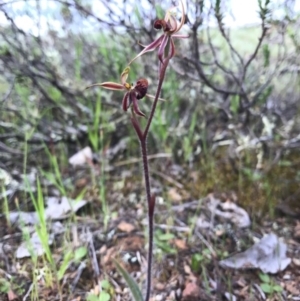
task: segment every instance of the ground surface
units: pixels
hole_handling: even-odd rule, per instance
[[[201,173],[198,168],[189,168],[175,165],[168,154],[158,154],[152,160],[152,186],[157,196],[155,236],[155,263],[153,267],[153,300],[300,300],[300,220],[296,209],[287,210],[288,206],[278,205],[271,216],[257,207],[257,212],[250,204],[241,215],[250,213],[251,225],[241,228],[237,225],[243,216],[226,215],[234,212],[223,204],[234,204],[239,205],[244,203],[234,191],[218,191],[215,187],[213,193],[199,196],[199,186],[203,185]],[[88,202],[74,214],[68,214],[48,222],[48,234],[53,236],[53,242],[48,252],[41,256],[32,253],[24,258],[16,258],[17,251],[23,241],[28,242],[28,233],[38,232],[39,227],[28,227],[27,237],[24,230],[26,226],[16,219],[14,223],[9,223],[6,218],[13,212],[32,212],[36,211],[30,199],[19,186],[5,203],[8,207],[1,219],[0,230],[1,300],[130,300],[128,289],[114,267],[113,259],[117,260],[126,268],[142,287],[145,283],[147,240],[147,211],[141,178],[141,170],[138,160],[132,159],[122,160],[117,159],[112,162],[87,162],[84,166],[68,168],[61,173],[62,181],[66,187],[70,187],[69,197],[80,197]],[[264,273],[258,268],[229,269],[219,264],[221,260],[243,251],[252,246],[268,233],[275,233],[287,246],[287,257],[291,259],[288,268],[273,274]],[[51,196],[60,195],[57,186],[44,179],[41,185],[44,195]],[[212,209],[210,205],[212,200],[220,202]],[[60,231],[54,230],[53,225],[58,223]],[[223,213],[218,216],[217,210]]]

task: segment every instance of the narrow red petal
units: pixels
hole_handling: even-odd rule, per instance
[[[111,82],[105,82],[99,85],[102,86],[104,88],[114,90],[124,90],[124,85],[122,84]]]
[[[160,45],[158,52],[158,56],[159,60],[163,63],[163,58],[166,46],[167,46],[169,39],[170,38],[169,35],[165,34]]]
[[[122,84],[111,82],[105,82],[103,83],[99,83],[88,86],[86,89],[97,86],[103,87],[103,88],[111,90],[124,90],[124,86]]]
[[[139,54],[130,61],[129,65],[135,60],[139,57],[148,52],[153,51],[160,45],[162,40],[164,36],[163,34],[162,36],[161,36],[157,39],[148,45],[146,46],[145,47]]]
[[[129,92],[125,93],[125,94],[122,101],[122,107],[124,111],[127,111],[130,105],[130,96],[129,98],[130,93]]]
[[[137,100],[135,92],[131,92],[130,94],[133,106],[133,110],[135,114],[140,115],[138,116],[146,117],[146,115],[142,112],[140,110],[138,106],[138,100]]]
[[[171,59],[175,54],[175,45],[173,40],[171,37],[171,43],[170,41],[171,46],[170,44],[170,50],[169,54],[168,59]]]

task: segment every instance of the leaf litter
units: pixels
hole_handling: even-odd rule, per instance
[[[231,194],[226,195],[214,193],[198,200],[186,194],[187,189],[183,180],[184,170],[174,175],[172,167],[169,174],[158,169],[154,174],[161,180],[152,181],[158,194],[156,225],[158,243],[156,247],[156,260],[153,272],[154,281],[153,300],[220,300],[221,296],[227,300],[249,300],[249,296],[254,293],[256,300],[264,300],[266,295],[261,289],[257,271],[272,273],[273,281],[280,284],[283,289],[281,295],[296,301],[300,274],[297,271],[297,254],[299,254],[298,225],[285,219],[276,220],[277,226],[270,221],[258,226],[253,224],[247,211],[240,206],[238,199]],[[93,194],[87,193],[85,199],[78,201],[64,197],[46,197],[45,218],[48,222],[48,245],[52,244],[53,253],[60,252],[56,245],[62,238],[61,234],[69,230],[65,222],[81,208],[85,206],[93,211],[98,208],[97,215],[81,221],[72,233],[71,242],[77,245],[89,245],[89,253],[79,262],[70,264],[62,278],[71,283],[73,300],[84,300],[89,293],[100,287],[92,276],[98,266],[99,280],[108,279],[114,290],[105,290],[112,300],[130,300],[129,294],[123,281],[116,272],[112,259],[116,259],[127,269],[140,285],[144,284],[146,249],[144,236],[145,214],[144,198],[138,181],[133,181],[136,172],[135,168],[128,169],[126,164],[110,170],[112,180],[108,179],[106,186],[109,191],[107,202],[113,215],[105,229],[102,219],[102,212],[96,205]],[[30,234],[30,240],[35,249],[36,255],[43,255],[43,250],[35,228],[39,225],[39,218],[36,212],[12,211],[6,216],[10,222],[18,228],[27,229]],[[15,248],[14,257],[24,261],[30,255],[30,251],[22,241]],[[83,174],[80,178],[84,185],[91,186],[88,170],[94,167],[86,161],[81,170],[71,171]],[[202,255],[196,261],[197,271],[192,267],[191,260],[197,253]],[[228,290],[225,285],[228,278],[232,283],[233,290]],[[240,268],[250,261],[251,269]],[[1,239],[1,243],[7,239],[11,242],[11,237],[7,235]],[[196,217],[193,228],[188,219]],[[288,226],[290,230],[289,235],[282,233]],[[204,281],[203,275],[208,275],[208,283]],[[85,239],[88,230],[90,239]],[[168,199],[173,199],[171,207]],[[100,178],[101,174],[97,172],[96,177]],[[8,255],[0,253],[1,258]],[[161,181],[167,181],[163,187]],[[91,270],[89,261],[93,262]],[[75,176],[73,181],[79,181]],[[218,283],[224,283],[221,288]],[[167,180],[171,176],[173,181]],[[119,182],[123,185],[114,185]]]
[[[278,238],[276,234],[270,233],[261,238],[260,241],[248,249],[244,252],[236,254],[233,256],[223,260],[219,262],[221,266],[226,268],[243,269],[259,269],[266,273],[275,274],[286,269],[286,268],[291,262],[291,258],[286,257],[287,245],[283,241]]]
[[[44,211],[44,215],[42,218],[45,220],[60,220],[65,219],[71,215],[69,214],[75,213],[81,208],[87,204],[87,201],[83,200],[71,200],[66,197],[47,197],[46,200],[46,207]],[[15,224],[22,228],[23,226],[28,224],[35,225],[40,222],[40,218],[38,212],[24,212],[20,211],[18,212],[9,212],[8,219],[11,224]]]
[[[22,242],[16,251],[15,255],[18,259],[32,256],[32,254],[39,256],[43,255],[45,251],[41,236],[36,230],[35,226],[39,226],[41,222],[41,218],[45,221],[54,221],[47,230],[48,234],[47,244],[50,246],[54,242],[55,235],[60,234],[65,231],[63,225],[56,220],[62,220],[68,218],[70,214],[75,213],[88,203],[84,200],[71,200],[66,197],[49,197],[45,199],[47,205],[44,211],[44,215],[42,218],[38,212],[8,212],[7,218],[11,224],[13,224],[23,231],[27,232],[28,238],[26,241]]]

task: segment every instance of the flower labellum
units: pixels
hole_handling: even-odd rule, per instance
[[[137,99],[141,99],[146,95],[148,87],[148,83],[147,79],[143,78],[142,78],[138,80],[135,87],[134,88],[137,94]]]
[[[147,94],[148,84],[147,79],[143,78],[138,80],[135,86],[134,86],[126,81],[131,67],[126,67],[122,73],[120,79],[121,83],[110,82],[106,82],[94,84],[86,88],[97,86],[110,90],[114,90],[125,91],[125,93],[122,102],[122,109],[126,112],[132,103],[133,113],[140,116],[146,117],[146,115],[140,110],[138,105],[138,101],[146,96],[151,98],[155,98],[152,96]]]

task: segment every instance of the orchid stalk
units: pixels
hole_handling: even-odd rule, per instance
[[[148,209],[148,255],[147,278],[146,292],[144,301],[149,301],[151,293],[153,249],[154,229],[155,195],[151,194],[151,189],[147,151],[147,139],[150,128],[158,102],[162,98],[159,98],[165,77],[166,71],[170,60],[175,54],[175,49],[174,38],[186,38],[187,36],[178,34],[185,22],[185,14],[183,2],[180,0],[181,12],[181,21],[178,22],[173,12],[173,8],[167,11],[165,17],[154,22],[154,28],[164,32],[154,41],[148,45],[144,46],[144,49],[130,61],[128,65],[122,73],[120,83],[106,82],[89,86],[88,88],[98,86],[106,89],[122,91],[125,93],[122,102],[122,107],[125,112],[131,107],[131,121],[140,143],[141,149],[145,187]],[[127,81],[130,69],[130,65],[137,59],[143,55],[158,48],[159,78],[155,96],[147,94],[148,85],[148,81],[144,78],[139,79],[135,85],[129,84]],[[146,96],[154,99],[150,112],[148,119],[145,114],[139,109],[139,101]],[[137,117],[142,117],[147,118],[147,123],[143,130]]]

